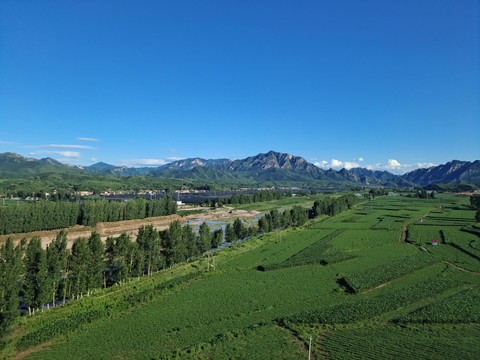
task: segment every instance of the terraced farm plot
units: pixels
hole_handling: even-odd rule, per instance
[[[353,273],[344,278],[345,283],[348,288],[357,293],[373,288],[376,286],[386,283],[395,279],[431,265],[438,261],[437,258],[427,253],[417,253],[417,254],[399,259],[388,263],[359,272]]]
[[[286,260],[295,254],[311,245],[331,232],[330,230],[305,229],[301,232],[283,231],[280,233],[275,232],[269,234],[263,235],[260,241],[263,246],[249,247],[248,243],[239,243],[235,245],[240,247],[244,246],[245,250],[242,254],[236,254],[234,258],[229,259],[223,264],[219,265],[221,269],[227,270],[245,268],[255,268],[261,264],[269,264],[281,262]]]
[[[354,251],[381,246],[388,244],[397,243],[400,241],[401,234],[401,230],[394,231],[382,230],[349,230],[344,232],[330,242],[333,249],[340,251]]]

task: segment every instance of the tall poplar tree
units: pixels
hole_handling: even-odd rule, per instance
[[[89,275],[90,253],[87,242],[84,238],[77,238],[74,242],[72,246],[70,258],[70,285],[72,288],[73,293],[77,295],[77,297],[82,294],[87,290]]]
[[[140,227],[137,237],[137,241],[139,248],[143,253],[144,263],[144,267],[148,275],[152,274],[153,271],[161,266],[160,261],[160,238],[159,234],[153,227],[153,225]]]
[[[206,222],[203,222],[200,226],[199,228],[198,245],[200,253],[204,253],[209,250],[211,249],[211,237],[210,228]]]
[[[170,224],[170,228],[163,232],[164,251],[167,267],[177,263],[181,262],[185,260],[186,249],[182,241],[182,231],[180,223],[177,221],[175,221]]]
[[[28,244],[26,250],[24,260],[25,271],[24,282],[24,288],[25,300],[31,309],[39,309],[49,300],[51,292],[51,287],[48,280],[48,270],[46,256],[46,251],[41,246],[41,239],[38,237],[33,237]]]
[[[98,288],[102,286],[103,278],[103,273],[105,266],[104,257],[103,259],[104,251],[104,245],[99,234],[96,232],[92,232],[87,244],[90,252],[89,260],[89,273],[88,280],[87,289],[90,290],[94,288]]]
[[[19,314],[18,307],[19,302],[18,298],[20,290],[20,276],[22,267],[21,260],[23,253],[21,246],[14,247],[12,239],[8,238],[5,244],[2,245],[0,249],[0,287],[2,290],[0,293],[0,347],[4,346],[5,338],[11,325]]]
[[[213,248],[217,248],[223,243],[224,233],[223,229],[221,228],[216,230],[213,233],[211,244],[212,249]]]
[[[55,239],[51,242],[47,248],[47,257],[48,277],[51,285],[50,286],[51,293],[53,306],[55,306],[56,296],[60,286],[62,276],[65,275],[67,262],[68,253],[67,246],[67,233],[62,229],[57,235]]]
[[[187,224],[183,226],[182,231],[182,240],[186,249],[186,259],[191,258],[198,255],[199,253],[196,240],[196,235],[191,226]]]

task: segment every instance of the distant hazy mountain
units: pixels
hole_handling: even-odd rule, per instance
[[[194,168],[199,166],[204,167],[214,167],[232,162],[228,159],[214,159],[208,160],[196,157],[198,158],[192,158],[175,161],[159,167],[159,169],[175,169],[190,170]]]
[[[455,160],[441,165],[431,167],[427,169],[417,169],[403,175],[402,178],[419,185],[424,186],[434,183],[442,184],[446,184],[459,181],[476,182],[480,182],[480,161],[478,160],[473,162]]]
[[[332,169],[324,170],[310,163],[303,158],[289,154],[271,151],[237,160],[221,159],[209,159],[193,158],[176,161],[156,168],[148,167],[136,168],[120,167],[101,162],[86,167],[63,164],[52,158],[47,158],[39,160],[25,157],[14,153],[6,153],[0,154],[0,177],[7,178],[27,176],[45,173],[77,173],[109,174],[119,176],[145,176],[171,178],[179,178],[249,184],[260,183],[271,183],[280,184],[291,182],[322,184],[326,186],[352,185],[379,186],[410,186],[417,185],[424,186],[434,183],[446,184],[459,181],[470,182],[480,182],[480,160],[472,162],[455,160],[446,164],[424,169],[419,169],[400,176],[384,171],[375,171],[362,168],[344,169],[337,171]]]
[[[97,163],[93,164],[84,168],[88,172],[93,173],[104,174],[108,174],[120,176],[143,176],[147,175],[152,171],[152,167],[135,168],[131,168],[124,166],[116,166],[102,162]]]

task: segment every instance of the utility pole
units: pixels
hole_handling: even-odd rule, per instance
[[[311,348],[312,336],[313,335],[309,334],[309,349],[308,360],[312,359],[311,358]]]

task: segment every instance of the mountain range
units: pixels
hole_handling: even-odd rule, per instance
[[[158,167],[131,168],[123,166],[116,166],[101,162],[89,166],[71,165],[65,165],[52,158],[37,159],[27,158],[15,153],[6,153],[0,154],[0,178],[9,178],[29,176],[43,173],[98,174],[109,174],[119,176],[146,176],[183,179],[190,179],[231,183],[257,184],[262,183],[282,184],[289,183],[310,183],[319,185],[334,186],[356,185],[395,186],[405,187],[414,186],[425,186],[433,183],[444,184],[463,181],[480,183],[480,160],[471,162],[454,160],[445,164],[424,169],[418,169],[399,176],[386,171],[376,171],[363,168],[342,169],[338,171],[332,169],[324,170],[308,162],[304,158],[288,154],[271,151],[242,159],[233,160],[225,159],[212,159],[192,158],[175,161]]]

